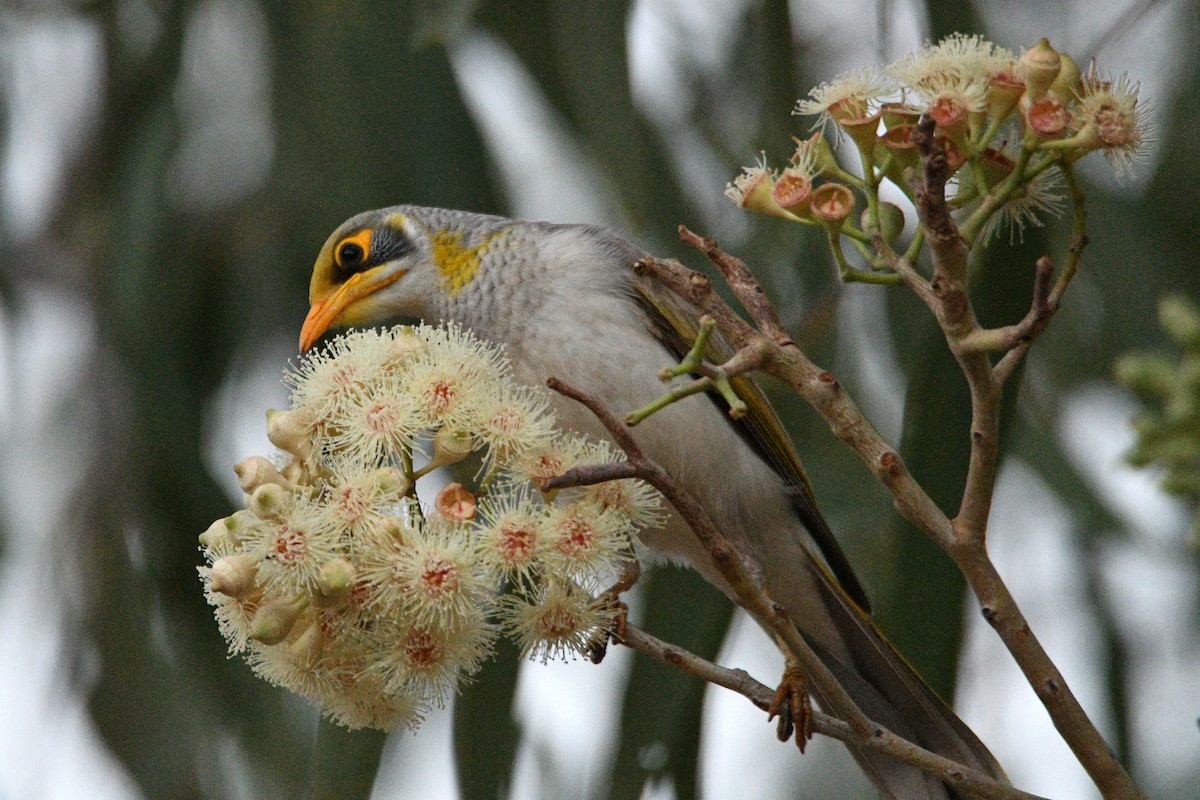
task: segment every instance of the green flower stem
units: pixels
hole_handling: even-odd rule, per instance
[[[916,261],[925,242],[925,230],[923,225],[918,224],[916,231],[912,240],[903,257],[908,264],[916,264]]]
[[[714,382],[708,377],[701,377],[683,386],[671,388],[650,403],[626,415],[624,421],[627,426],[635,426],[653,414],[685,397],[706,391],[714,386]]]
[[[1087,214],[1086,197],[1078,182],[1072,165],[1064,159],[1059,164],[1071,197],[1073,210],[1072,242],[1063,269],[1049,295],[1049,302],[1056,307],[1076,273],[1088,240],[1087,235]]]
[[[859,282],[880,285],[900,285],[902,281],[901,276],[895,273],[887,272],[875,272],[857,269],[849,265],[841,248],[840,239],[837,232],[827,228],[827,234],[828,242],[838,268],[839,276],[844,283]],[[873,261],[875,257],[870,251],[863,249],[869,259]]]
[[[871,243],[871,235],[848,223],[844,223],[841,229],[840,233],[854,240],[864,243]]]
[[[960,228],[960,234],[969,247],[973,245],[978,234],[993,214],[999,211],[1022,184],[1027,180],[1026,171],[1029,161],[1037,145],[1026,143],[1021,147],[1014,170],[985,197],[981,205]]]
[[[700,325],[693,345],[678,365],[664,368],[660,373],[660,379],[666,381],[672,378],[696,372],[702,362],[709,337],[716,325],[715,321],[709,316],[702,316],[699,321]]]
[[[729,378],[723,370],[718,370],[719,374],[712,379],[713,385],[728,405],[729,416],[734,419],[740,419],[748,413],[748,406],[737,394],[733,388]]]

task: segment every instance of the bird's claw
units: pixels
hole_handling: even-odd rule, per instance
[[[777,738],[781,741],[786,741],[794,735],[794,741],[802,754],[805,750],[806,744],[813,736],[813,715],[810,697],[807,691],[804,675],[798,665],[789,663],[768,707],[769,720],[779,717],[777,724]]]
[[[619,595],[612,589],[601,594],[597,601],[612,605],[614,612],[613,624],[611,630],[600,630],[589,643],[587,652],[589,660],[595,664],[600,664],[607,652],[607,646],[610,639],[619,642],[625,638],[628,618],[628,606],[619,599]]]

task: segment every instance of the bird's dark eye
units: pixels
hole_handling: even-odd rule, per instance
[[[351,268],[358,265],[363,261],[365,254],[361,245],[353,242],[346,242],[338,249],[339,260],[342,266],[347,268]]]

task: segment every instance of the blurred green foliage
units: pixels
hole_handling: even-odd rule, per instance
[[[228,659],[199,591],[195,535],[232,508],[205,466],[207,419],[220,389],[255,342],[292,341],[305,314],[308,268],[329,230],[356,211],[402,202],[506,212],[499,168],[467,106],[451,61],[451,47],[481,30],[496,38],[524,67],[575,144],[612,187],[631,235],[665,254],[689,258],[672,240],[677,223],[702,228],[710,217],[674,149],[691,144],[724,159],[729,177],[760,150],[787,152],[789,135],[803,132],[787,112],[808,86],[829,77],[829,47],[786,0],[739,4],[729,18],[732,56],[716,70],[685,62],[678,108],[665,115],[638,102],[629,67],[631,3],[602,0],[457,0],[452,2],[240,3],[265,31],[260,45],[270,78],[271,163],[265,178],[247,197],[205,204],[173,196],[173,166],[188,130],[181,90],[188,42],[209,2],[191,0],[146,4],[101,0],[12,13],[91,20],[101,37],[104,69],[97,125],[77,160],[48,235],[75,259],[39,276],[83,293],[97,320],[94,357],[82,369],[78,392],[96,419],[88,472],[70,513],[90,592],[78,629],[76,659],[93,646],[99,659],[89,703],[98,731],[148,798],[366,797],[383,738],[317,728],[315,714]],[[1104,380],[1116,352],[1158,340],[1150,311],[1168,286],[1200,297],[1200,272],[1177,267],[1200,262],[1194,210],[1200,207],[1200,132],[1189,109],[1200,107],[1200,47],[1184,46],[1170,95],[1159,99],[1165,153],[1145,194],[1096,192],[1091,217],[1100,221],[1075,291],[1035,350],[1037,374],[1024,376],[1041,402],[1007,408],[1006,452],[1029,464],[1073,510],[1076,536],[1092,565],[1108,538],[1126,535],[1053,435],[1062,397],[1083,382]],[[886,497],[810,411],[790,398],[776,398],[810,468],[818,496],[863,572],[882,626],[941,693],[953,695],[966,601],[961,579],[938,550],[897,520]],[[943,509],[953,512],[964,480],[968,421],[965,385],[925,310],[907,293],[890,291],[878,326],[897,351],[907,384],[901,452]],[[639,798],[645,781],[670,778],[680,799],[698,796],[701,684],[637,657],[619,700],[619,739],[600,785],[614,797]],[[769,220],[746,219],[729,226],[723,243],[756,266],[802,345],[823,365],[853,375],[837,336],[838,292],[818,237]],[[464,797],[493,798],[506,793],[522,733],[512,717],[515,660],[491,664],[457,704],[455,726],[458,778]],[[707,655],[716,654],[729,623],[730,605],[692,575],[652,573],[645,588],[647,628]],[[1062,253],[1064,233],[1053,226],[1016,248],[989,248],[977,297],[984,323],[1016,320],[1027,306],[1033,261],[1042,252]],[[1109,708],[1121,755],[1139,766],[1129,735],[1127,648],[1095,569],[1089,568],[1090,599],[1105,636]],[[981,30],[969,3],[930,0],[925,9],[931,34]],[[5,242],[0,296],[17,297],[24,279],[16,246]],[[249,786],[239,785],[215,755],[231,736],[247,761]],[[665,746],[666,762],[646,768],[638,756],[654,743]],[[130,9],[136,7],[150,34],[132,36]],[[1184,12],[1193,46],[1200,26],[1194,9]],[[345,779],[309,783],[314,757],[321,773]],[[1056,31],[1028,31],[1027,42]]]

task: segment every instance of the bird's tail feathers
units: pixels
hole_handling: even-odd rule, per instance
[[[815,563],[826,606],[852,661],[849,665],[841,658],[817,649],[819,655],[864,713],[893,732],[930,750],[1006,783],[1008,779],[998,762],[983,743],[889,643],[875,624],[836,584],[821,564]],[[928,774],[872,750],[850,747],[852,753],[883,795],[901,800],[921,799],[942,800],[955,796],[943,783]]]

